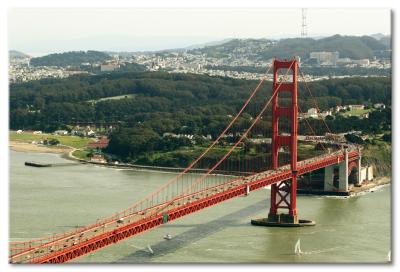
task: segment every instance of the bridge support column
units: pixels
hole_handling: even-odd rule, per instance
[[[349,189],[349,167],[348,152],[347,148],[344,152],[344,157],[345,155],[344,161],[337,165],[333,166],[329,166],[325,168],[324,181],[324,191],[332,191],[347,192]],[[360,183],[361,175],[361,158],[358,162],[358,183]]]
[[[290,151],[290,167],[292,174],[290,179],[271,185],[271,199],[270,210],[267,218],[257,219],[250,221],[254,225],[290,227],[295,227],[309,225],[315,225],[315,222],[308,220],[298,220],[296,201],[297,181],[297,147],[298,125],[297,83],[298,62],[294,59],[290,61],[282,61],[274,60],[274,70],[272,108],[272,148],[272,169],[277,169],[279,166],[279,151],[281,147],[288,147]],[[278,103],[279,94],[283,92],[287,92],[291,94],[291,106],[283,106]],[[284,131],[280,133],[278,125],[281,117],[286,117],[290,122],[290,134]],[[292,72],[292,80],[278,81],[278,69],[286,69]],[[288,213],[278,213],[279,209],[285,209]]]
[[[363,180],[362,181],[361,172],[362,167],[361,160],[361,155],[360,156],[358,162],[358,177],[357,184],[360,185],[361,185]],[[361,153],[359,150],[359,154],[362,154]]]
[[[339,166],[339,184],[338,189],[341,191],[348,191],[348,177],[349,173],[348,166],[348,151],[349,150],[345,149],[345,159]]]
[[[333,191],[337,189],[334,185],[334,166],[329,166],[324,169],[324,191]]]

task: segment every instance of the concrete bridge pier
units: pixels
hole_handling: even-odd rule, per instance
[[[352,171],[355,167],[355,171],[357,171],[355,184],[361,184],[361,157],[355,162],[349,164],[348,155],[348,151],[346,148],[344,152],[345,158],[341,164],[329,166],[325,168],[324,179],[324,191],[332,191],[349,192],[349,177]]]

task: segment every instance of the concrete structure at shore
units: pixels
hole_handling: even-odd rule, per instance
[[[341,163],[337,165],[331,166],[326,167],[324,171],[324,191],[327,192],[331,191],[348,192],[350,186],[361,186],[363,182],[373,180],[373,167],[368,165],[364,167],[361,164],[361,157],[355,162],[349,163],[348,158],[348,153],[346,149],[345,154],[345,160]]]

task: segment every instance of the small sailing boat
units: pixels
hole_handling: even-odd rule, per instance
[[[300,240],[299,238],[295,245],[294,252],[295,255],[300,255],[304,252],[301,251],[300,243]]]
[[[391,262],[391,251],[389,250],[387,257],[388,262]]]

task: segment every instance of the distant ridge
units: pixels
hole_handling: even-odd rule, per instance
[[[31,65],[36,66],[57,66],[61,67],[72,66],[78,66],[84,63],[88,62],[86,63],[102,62],[107,60],[111,60],[112,58],[111,56],[103,52],[98,51],[94,51],[88,50],[90,51],[74,51],[62,53],[57,53],[31,59]]]
[[[347,36],[336,35],[319,39],[307,38],[290,38],[277,40],[263,39],[234,39],[222,44],[211,46],[207,46],[203,48],[190,50],[191,53],[202,53],[214,57],[222,57],[234,54],[243,54],[247,52],[252,59],[262,59],[266,60],[274,57],[285,58],[296,55],[305,58],[309,57],[310,52],[317,51],[338,51],[341,57],[348,57],[354,59],[373,58],[375,55],[375,51],[382,51],[390,49],[387,43],[382,42],[370,36]]]
[[[21,58],[29,58],[30,56],[22,52],[15,50],[9,50],[9,57],[12,58],[16,58],[14,59]]]

